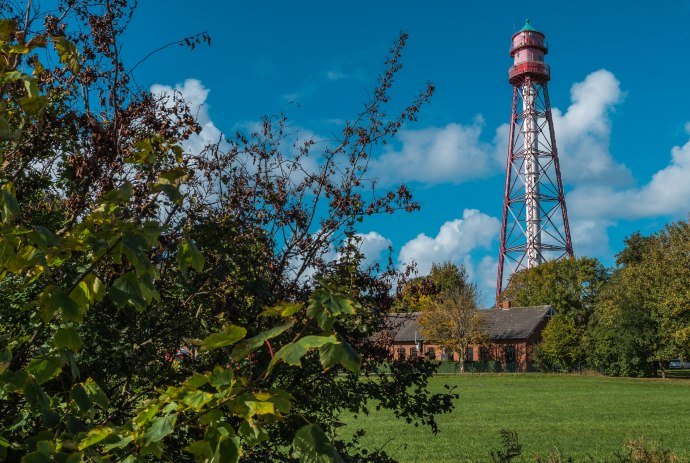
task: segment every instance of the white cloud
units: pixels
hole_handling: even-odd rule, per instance
[[[614,222],[604,219],[575,218],[574,220],[570,220],[570,230],[574,249],[578,255],[605,255],[608,251],[609,241],[607,231],[608,227],[614,225]]]
[[[499,233],[500,225],[498,220],[475,209],[464,209],[462,218],[446,222],[441,226],[437,235],[432,238],[423,233],[408,242],[401,248],[398,258],[401,265],[416,262],[419,274],[428,274],[433,263],[441,263],[446,261],[461,262],[474,250],[480,248],[488,248]]]
[[[181,98],[189,106],[190,112],[196,119],[197,123],[201,126],[201,132],[198,134],[193,134],[189,139],[182,143],[183,147],[190,152],[199,153],[209,144],[218,142],[223,135],[210,118],[206,101],[210,90],[203,85],[199,80],[190,78],[185,80],[183,84],[176,84],[174,88],[168,85],[154,84],[149,88],[151,93],[168,97],[168,105],[173,105],[176,98]]]
[[[461,183],[465,181],[486,176],[495,169],[490,155],[492,146],[480,140],[484,122],[482,116],[476,116],[472,125],[466,126],[454,123],[438,128],[434,127],[417,130],[403,130],[397,135],[402,145],[399,151],[389,150],[376,159],[372,160],[371,167],[373,175],[378,178],[385,184],[414,181],[430,184],[443,183]]]
[[[477,273],[477,283],[480,288],[488,288],[495,289],[497,275],[498,263],[497,259],[490,256],[484,256],[479,263]]]
[[[359,250],[364,256],[365,260],[364,264],[368,266],[372,265],[379,261],[383,252],[392,246],[392,242],[377,232],[376,231],[372,231],[363,235],[359,233],[355,235],[359,241],[358,246]]]
[[[505,123],[496,128],[492,143],[481,141],[485,121],[479,114],[470,126],[452,123],[442,127],[400,131],[398,138],[402,147],[398,150],[390,149],[372,162],[372,172],[386,184],[415,181],[428,184],[449,183],[455,184],[502,173],[506,162],[509,131],[509,125]],[[611,129],[610,115],[623,97],[619,82],[611,72],[603,69],[591,73],[582,81],[574,84],[571,89],[571,103],[564,113],[556,107],[552,109],[554,126],[564,180],[568,184],[594,183],[612,185],[623,185],[630,182],[632,177],[627,167],[615,161],[609,150]]]
[[[671,151],[671,161],[669,165],[655,173],[647,184],[640,187],[618,190],[608,187],[585,187],[578,188],[568,195],[567,201],[575,216],[588,218],[625,219],[634,219],[661,216],[678,216],[687,214],[690,209],[690,140],[685,145],[673,147]]]
[[[552,110],[556,140],[558,148],[564,182],[571,184],[594,183],[612,185],[621,185],[631,182],[632,176],[627,167],[614,160],[609,150],[611,129],[610,114],[623,97],[619,80],[608,70],[602,69],[591,73],[581,82],[575,83],[571,88],[571,104],[564,114],[557,107]]]

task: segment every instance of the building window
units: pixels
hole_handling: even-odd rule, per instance
[[[398,351],[398,359],[401,360],[405,360],[406,355],[404,347],[399,347],[397,351]]]
[[[411,347],[410,350],[410,356],[409,354],[410,359],[416,359],[417,357],[418,352],[416,347]]]
[[[507,365],[514,365],[516,360],[515,355],[515,347],[513,346],[507,346],[505,349],[505,360]]]
[[[473,362],[474,360],[474,352],[472,347],[468,347],[466,353],[466,361],[469,362]]]
[[[480,362],[485,363],[487,363],[489,360],[489,355],[488,348],[484,347],[481,347],[479,352],[480,356]]]

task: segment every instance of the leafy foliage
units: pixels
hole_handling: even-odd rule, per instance
[[[549,261],[539,266],[517,272],[512,275],[503,296],[515,306],[553,305],[557,313],[566,314],[572,317],[578,326],[584,326],[587,322],[597,300],[598,295],[608,278],[608,271],[597,259],[585,257]]]
[[[667,225],[662,231],[648,237],[634,235],[627,240],[628,246],[619,256],[636,256],[625,258],[602,296],[602,302],[598,305],[592,324],[589,342],[591,349],[590,361],[599,370],[609,374],[632,376],[650,376],[661,370],[662,376],[669,361],[674,358],[690,358],[690,310],[687,303],[690,298],[688,287],[690,283],[690,259],[690,224],[684,220]]]
[[[285,118],[265,118],[262,129],[194,152],[185,148],[187,139],[200,130],[184,101],[175,96],[154,95],[136,90],[120,55],[120,40],[133,10],[127,0],[59,2],[56,10],[43,14],[30,1],[24,10],[9,8],[11,19],[0,20],[0,165],[0,456],[11,461],[145,461],[156,458],[177,461],[341,461],[343,453],[365,454],[332,436],[340,410],[366,413],[371,399],[405,419],[437,428],[434,415],[451,409],[452,394],[429,394],[424,387],[435,368],[426,362],[383,369],[389,359],[389,347],[374,335],[384,327],[397,272],[391,267],[374,273],[360,269],[361,256],[352,255],[336,263],[322,258],[367,215],[417,209],[406,187],[380,194],[366,175],[366,152],[395,135],[405,120],[412,120],[434,90],[431,85],[393,117],[385,111],[406,38],[405,34],[394,44],[384,72],[363,112],[319,153],[311,154],[314,142],[306,141],[296,156],[282,146],[286,128]],[[360,461],[391,461],[381,450]],[[203,34],[184,40],[191,48],[208,38]],[[304,278],[309,269],[323,276],[317,281]],[[306,163],[307,156],[319,157],[317,163]],[[43,29],[34,21],[44,17]]]
[[[568,372],[573,371],[584,364],[584,351],[581,340],[582,336],[582,330],[578,328],[572,318],[564,314],[556,314],[549,321],[541,333],[541,340],[537,347],[535,354],[535,360],[539,369],[543,371],[555,371]]]
[[[446,264],[440,267],[434,267],[430,278],[441,277],[434,282],[439,291],[428,304],[423,305],[419,321],[425,339],[432,340],[451,352],[458,352],[460,357],[460,370],[464,371],[466,352],[469,346],[473,344],[481,344],[487,340],[486,327],[486,322],[477,305],[478,293],[476,285],[470,282],[466,269],[462,266],[458,267],[452,264]]]

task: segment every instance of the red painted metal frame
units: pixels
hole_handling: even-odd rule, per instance
[[[516,214],[512,206],[523,202],[519,182],[524,162],[523,154],[518,150],[516,155],[516,145],[522,132],[521,125],[517,123],[523,116],[517,110],[522,97],[522,90],[525,85],[533,85],[537,93],[537,102],[541,96],[543,109],[540,113],[545,123],[540,125],[538,129],[544,140],[548,139],[548,146],[542,142],[544,149],[539,156],[545,162],[540,165],[541,172],[540,183],[545,189],[540,193],[543,203],[539,205],[543,215],[541,229],[550,240],[551,244],[545,243],[539,252],[550,253],[557,259],[567,256],[573,257],[573,250],[556,143],[550,101],[545,76],[522,73],[512,80],[513,91],[507,159],[500,247],[496,292],[496,303],[499,304],[502,298],[503,286],[506,275],[507,258],[516,263],[515,270],[526,268],[523,263],[527,250],[525,235],[515,228],[522,227],[521,218],[525,207],[519,209]],[[561,211],[560,217],[562,221],[563,235],[554,221],[558,207]],[[518,164],[518,157],[522,158],[522,163]],[[544,210],[544,205],[553,204]],[[521,239],[521,243],[515,244],[517,239]],[[522,256],[517,260],[514,255]],[[512,225],[508,231],[509,221]],[[554,180],[550,174],[555,174]]]
[[[503,276],[504,263],[506,251],[505,243],[510,193],[511,188],[510,186],[512,175],[513,153],[513,146],[514,130],[517,116],[518,94],[518,86],[514,86],[513,90],[508,149],[506,168],[506,178],[504,192],[504,198],[502,220],[500,244],[500,249],[498,265],[498,271],[496,295],[496,304],[499,304],[501,299]]]

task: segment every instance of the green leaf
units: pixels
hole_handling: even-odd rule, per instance
[[[27,372],[31,374],[39,385],[44,383],[58,375],[62,369],[58,358],[50,356],[41,356],[33,359],[29,362],[26,368]]]
[[[195,371],[192,376],[187,379],[184,383],[187,387],[198,388],[209,382],[209,378],[205,375],[200,374]]]
[[[43,453],[38,451],[34,451],[27,454],[21,459],[21,463],[51,463],[50,455],[46,455]]]
[[[147,244],[143,237],[138,234],[133,233],[129,233],[122,238],[122,249],[129,262],[134,266],[134,267],[138,276],[146,275],[157,276],[157,272],[153,267],[146,253]]]
[[[213,394],[202,391],[197,390],[186,392],[182,400],[184,404],[197,411],[199,411],[203,406],[209,402],[214,398]]]
[[[30,380],[25,383],[23,391],[26,400],[32,410],[40,413],[44,413],[50,410],[50,400],[41,387],[37,383],[36,381]]]
[[[76,330],[72,327],[63,327],[58,329],[54,336],[54,343],[57,348],[65,348],[75,352],[79,350],[82,346],[83,342]]]
[[[148,284],[145,278],[139,279],[134,272],[128,272],[116,280],[110,288],[110,293],[114,303],[121,308],[133,307],[140,312],[145,309],[154,296],[155,288]]]
[[[8,182],[0,188],[0,212],[2,215],[2,223],[7,223],[20,211],[19,205],[15,196],[15,190],[12,182]]]
[[[222,367],[218,365],[213,368],[210,378],[210,384],[217,388],[223,386],[230,385],[232,381],[234,374],[232,369]]]
[[[277,337],[288,329],[294,324],[290,321],[274,327],[240,343],[234,348],[231,355],[237,361],[242,359],[263,346],[267,340]]]
[[[230,437],[223,436],[219,441],[212,461],[219,463],[238,463],[241,455],[240,439],[236,436]]]
[[[17,137],[17,133],[12,130],[8,121],[4,117],[0,116],[0,141],[14,141]]]
[[[133,187],[131,183],[125,182],[120,188],[112,190],[102,196],[101,201],[102,204],[111,205],[120,205],[128,202],[134,193]]]
[[[359,373],[361,366],[361,357],[350,344],[346,342],[340,337],[337,338],[341,341],[337,344],[327,344],[319,348],[320,361],[324,369],[329,369],[338,364],[355,373]]]
[[[38,88],[34,81],[28,84],[25,80],[25,88],[26,86],[28,95],[20,100],[21,107],[30,115],[35,116],[39,116],[41,112],[45,109],[49,101],[45,96],[37,96]]]
[[[308,424],[299,429],[296,434],[293,441],[293,456],[299,459],[299,463],[343,463],[342,459],[335,448],[326,435],[317,424]]]
[[[94,404],[98,405],[101,409],[105,410],[108,408],[109,400],[105,394],[98,385],[90,377],[86,382],[77,384],[74,385],[70,393],[70,400],[73,400],[77,405],[82,414],[86,414],[92,409]]]
[[[83,319],[83,314],[76,302],[69,297],[63,289],[53,286],[48,286],[39,296],[40,316],[45,323],[49,323],[55,313],[62,313],[67,321],[81,322]]]
[[[16,28],[16,22],[12,19],[8,19],[2,18],[4,19],[0,19],[0,41],[5,42],[9,42],[13,35]]]
[[[101,407],[102,410],[107,410],[109,403],[109,399],[97,383],[93,379],[89,378],[86,382],[82,383],[83,387],[91,401],[92,401]]]
[[[202,348],[210,350],[225,347],[233,344],[246,336],[246,329],[242,327],[234,325],[229,325],[220,332],[213,333],[206,337],[200,344]]]
[[[72,299],[82,311],[82,316],[91,304],[101,301],[104,296],[105,288],[101,280],[94,273],[88,273],[78,284],[70,294],[70,299]]]
[[[125,447],[135,439],[132,435],[124,437],[116,434],[111,434],[103,443],[103,449],[106,453],[114,449],[120,449]]]
[[[187,175],[187,172],[184,168],[179,167],[162,171],[159,175],[158,181],[153,186],[153,191],[160,191],[167,195],[171,201],[177,204],[181,204],[183,199],[183,198],[179,190],[180,185]]]
[[[209,460],[213,458],[214,452],[209,441],[203,440],[199,440],[201,441],[196,441],[184,448],[185,451],[194,455],[197,461],[204,461]]]
[[[109,427],[102,427],[100,428],[95,428],[89,431],[85,437],[79,442],[78,447],[79,450],[83,450],[102,441],[110,435],[112,434],[113,430]]]
[[[145,446],[161,440],[173,431],[177,416],[177,413],[173,413],[155,418],[148,427],[144,433],[143,437]]]
[[[12,358],[12,354],[9,347],[5,347],[0,349],[0,375],[8,368]],[[0,382],[0,385],[2,385],[2,382]]]
[[[66,64],[68,68],[74,74],[79,73],[80,69],[79,54],[77,48],[74,43],[70,42],[65,36],[55,36],[51,37],[55,48],[57,52],[61,63]]]
[[[126,159],[126,162],[130,163],[151,164],[155,162],[158,154],[158,149],[154,149],[153,142],[151,138],[147,138],[136,141],[133,146],[133,149]]]
[[[33,227],[33,237],[34,241],[41,249],[46,250],[52,247],[58,247],[60,244],[60,239],[50,230],[43,226],[37,225]]]
[[[318,348],[328,344],[339,343],[335,336],[336,335],[324,336],[309,335],[302,338],[295,342],[283,346],[275,355],[271,361],[268,368],[268,372],[281,361],[289,365],[297,366],[301,366],[301,360],[307,353],[310,349]]]
[[[75,384],[70,392],[70,400],[74,401],[78,407],[81,413],[86,413],[92,408],[93,404],[87,393],[84,388],[81,384]]]
[[[324,286],[314,291],[310,297],[307,309],[307,316],[316,319],[321,329],[326,331],[331,329],[335,318],[344,315],[351,315],[355,313],[355,304],[350,300],[344,296],[331,290],[330,288]]]
[[[187,271],[191,268],[199,272],[203,271],[204,263],[204,259],[193,240],[189,239],[185,239],[178,245],[177,262],[183,276],[186,276]]]
[[[174,204],[181,205],[183,200],[183,197],[179,190],[179,187],[173,185],[156,183],[153,187],[153,192],[161,192],[165,194]]]
[[[205,438],[211,443],[211,447],[215,449],[213,457],[210,461],[214,463],[237,463],[241,455],[240,439],[236,434],[234,430],[228,423],[219,422],[208,429]]]
[[[293,303],[287,302],[282,302],[272,307],[267,308],[259,315],[264,316],[277,316],[285,318],[289,317],[293,315],[303,308],[302,304]]]

